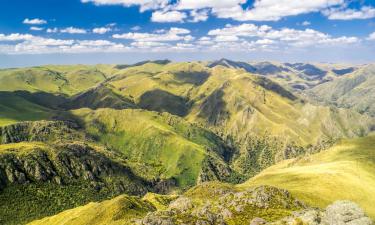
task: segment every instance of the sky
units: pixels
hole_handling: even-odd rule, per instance
[[[375,0],[26,0],[1,0],[0,27],[0,68],[52,64],[61,64],[132,63],[143,60],[166,59],[177,61],[213,60],[223,58],[245,61],[317,62],[346,63],[364,63],[375,62]]]

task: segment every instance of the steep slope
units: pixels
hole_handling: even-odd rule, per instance
[[[49,119],[53,117],[54,113],[52,109],[39,105],[33,102],[29,101],[23,97],[11,92],[0,92],[0,126],[6,125],[21,121],[27,121],[27,120],[31,121],[45,119]]]
[[[171,63],[164,65],[153,63],[148,63],[133,67],[124,69],[98,87],[97,92],[109,90],[120,98],[132,100],[136,107],[159,112],[167,112],[182,117],[192,122],[196,122],[208,127],[237,149],[237,155],[231,162],[235,169],[243,174],[252,175],[282,159],[294,157],[305,152],[313,145],[312,151],[317,151],[338,138],[345,137],[352,137],[365,135],[371,130],[374,123],[373,119],[350,110],[338,109],[332,107],[316,106],[300,99],[295,95],[276,83],[266,78],[248,73],[243,70],[231,69],[221,66],[216,66],[211,69],[200,63]]]
[[[368,113],[371,115],[375,116],[375,101],[374,103],[375,95],[375,65],[368,65],[356,71],[350,75],[341,77],[331,82],[326,83],[318,86],[307,93],[311,94],[315,99],[321,101],[335,104],[341,107],[349,108],[353,108],[362,113]]]
[[[338,77],[349,74],[357,70],[357,67],[347,65],[331,64],[320,64],[298,63],[289,63],[267,62],[247,62],[233,61],[226,59],[222,59],[217,61],[210,62],[206,65],[212,68],[220,65],[228,68],[237,69],[242,69],[248,72],[268,77],[289,88],[292,90],[302,90],[309,89],[318,85],[335,79]]]
[[[207,125],[225,139],[232,141],[239,151],[239,157],[233,165],[246,174],[253,174],[282,159],[293,157],[303,153],[310,146],[316,146],[320,148],[340,137],[352,137],[365,135],[371,130],[374,123],[373,118],[348,110],[312,105],[301,100],[280,86],[267,79],[236,70],[232,70],[221,67],[217,67],[212,70],[211,75],[206,82],[194,91],[191,91],[191,98],[194,103],[187,118],[191,121],[197,121]]]
[[[57,215],[32,222],[27,225],[40,225],[44,224],[55,225],[67,224],[72,225],[88,225],[86,224],[95,225],[130,225],[134,224],[135,220],[144,217],[147,213],[155,210],[154,206],[150,203],[142,200],[136,197],[133,197],[122,195],[113,199],[97,203],[91,203],[87,205],[65,211]]]
[[[161,203],[149,198],[155,194],[149,193],[142,199],[123,195],[110,200],[98,203],[93,203],[80,207],[65,211],[57,215],[32,222],[28,225],[51,224],[51,225],[64,224],[80,225],[89,224],[96,225],[135,224],[144,225],[167,224],[173,225],[186,224],[215,224],[238,225],[246,224],[257,225],[263,224],[284,225],[312,224],[316,225],[339,224],[347,225],[351,224],[366,225],[372,225],[371,221],[357,204],[349,201],[338,201],[330,205],[324,210],[309,207],[295,198],[287,191],[267,186],[263,186],[241,190],[227,184],[215,183],[205,183],[191,189],[181,196],[158,196],[159,200],[163,199]]]
[[[81,122],[88,133],[96,140],[108,147],[122,154],[132,169],[137,175],[142,177],[151,181],[160,180],[166,181],[167,186],[176,186],[183,187],[195,185],[197,181],[214,180],[223,180],[230,181],[236,177],[233,172],[226,163],[232,152],[221,139],[211,132],[196,125],[187,122],[175,116],[165,113],[161,114],[149,111],[128,109],[124,110],[100,109],[94,111],[86,109],[81,109],[72,111],[73,115],[81,119]]]
[[[331,148],[317,154],[281,162],[263,171],[258,175],[241,185],[239,187],[249,187],[259,185],[270,185],[286,189],[303,201],[313,206],[324,207],[336,200],[345,199],[352,200],[358,203],[373,218],[375,218],[375,209],[373,203],[375,191],[375,138],[373,135],[368,137],[356,139],[344,140]]]
[[[112,75],[112,66],[91,66],[78,65],[74,66],[48,66],[14,69],[0,70],[0,90],[10,92],[20,90],[27,91],[32,93],[37,92],[43,92],[56,94],[71,95],[86,90],[103,81]]]
[[[77,125],[71,122],[53,121],[39,121],[35,122],[25,122],[13,124],[8,126],[0,127],[0,199],[2,203],[0,207],[0,224],[18,224],[58,213],[64,210],[86,204],[91,201],[98,201],[116,196],[123,193],[138,195],[144,194],[148,190],[158,191],[154,184],[147,182],[133,174],[131,170],[121,156],[92,141]]]

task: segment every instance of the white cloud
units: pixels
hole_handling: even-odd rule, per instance
[[[194,23],[198,22],[205,21],[208,19],[208,15],[209,11],[207,10],[193,10],[190,12],[190,16],[193,18],[188,21],[190,22],[194,22]]]
[[[34,19],[30,19],[26,18],[26,20],[25,18],[23,22],[24,24],[35,25],[40,25],[45,24],[48,22],[45,20],[36,18]]]
[[[48,33],[57,33],[59,30],[56,28],[49,28],[45,31]]]
[[[162,42],[148,41],[139,41],[135,42],[131,43],[131,44],[133,47],[142,48],[160,47],[164,47],[169,45],[167,44]]]
[[[97,27],[99,28],[95,28],[91,31],[94,33],[99,34],[104,34],[111,31],[112,29],[109,27]]]
[[[190,33],[190,31],[186,29],[172,27],[171,29],[167,31],[163,30],[161,32],[147,33],[137,33],[133,32],[121,34],[114,34],[112,37],[116,39],[123,39],[134,40],[142,42],[162,42],[177,41],[182,40],[189,41],[193,39],[194,38],[190,35],[186,35]]]
[[[215,37],[215,41],[220,42],[235,42],[239,40],[240,39],[236,36],[234,35],[228,36],[230,35],[224,35],[222,36],[220,35]]]
[[[278,0],[256,0],[252,8],[244,10],[240,5],[236,5],[232,7],[228,8],[213,8],[213,12],[220,18],[231,18],[240,21],[277,21],[284,17],[289,16],[293,16],[313,12],[317,12],[328,8],[334,6],[338,6],[344,4],[344,0]]]
[[[187,17],[186,13],[178,11],[165,11],[167,12],[161,11],[156,11],[152,13],[151,21],[156,22],[183,22],[186,17]]]
[[[367,40],[375,40],[375,32],[371,33],[368,37]]]
[[[45,29],[41,27],[32,26],[31,28],[30,26],[30,30],[36,31],[40,31]]]
[[[158,9],[166,7],[169,3],[169,0],[81,0],[82,3],[88,3],[90,2],[95,4],[96,5],[121,5],[125,7],[136,6],[140,6],[140,10],[143,11],[153,9]]]
[[[300,30],[287,28],[277,29],[273,29],[272,27],[264,25],[262,26],[257,26],[253,24],[245,24],[247,23],[235,26],[229,25],[221,29],[217,29],[209,31],[207,35],[214,36],[219,40],[225,40],[224,36],[228,36],[228,40],[235,40],[235,36],[243,38],[252,39],[259,39],[254,42],[256,44],[273,44],[277,42],[285,46],[289,45],[302,47],[318,45],[340,45],[351,44],[356,43],[360,41],[357,37],[348,37],[344,36],[338,37],[333,37],[327,34],[311,29]]]
[[[87,32],[86,30],[78,28],[72,27],[66,27],[68,28],[61,29],[60,32],[62,33],[77,34],[86,34]]]
[[[9,35],[1,34],[0,35],[0,41],[21,41],[30,40],[34,38],[34,36],[30,34],[24,34],[14,33]]]
[[[365,6],[359,9],[360,10],[345,8],[347,9],[337,8],[328,9],[324,11],[323,10],[323,14],[327,16],[329,19],[334,20],[345,20],[362,19],[366,19],[375,18],[375,8],[367,6]]]
[[[304,21],[304,23],[303,21],[301,25],[303,26],[307,26],[311,25],[311,22],[307,21]]]
[[[139,26],[135,26],[130,29],[133,31],[137,31],[141,30],[141,27]]]

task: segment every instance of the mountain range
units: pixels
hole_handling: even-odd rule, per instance
[[[375,192],[373,171],[375,161],[373,144],[375,139],[372,133],[375,129],[374,83],[375,65],[345,65],[304,63],[240,62],[222,59],[214,62],[184,62],[176,63],[166,60],[146,61],[130,65],[51,65],[0,70],[0,200],[0,224],[250,224],[256,219],[273,224],[310,224],[316,220],[318,225],[336,218],[346,224],[370,224],[375,215],[371,199]],[[354,216],[349,220],[344,219],[337,207],[345,209]]]

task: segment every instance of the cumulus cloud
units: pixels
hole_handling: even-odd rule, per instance
[[[32,19],[27,18],[23,20],[24,25],[25,24],[32,25],[38,25],[47,24],[47,21],[42,19],[37,18],[33,19]]]
[[[188,21],[190,22],[194,22],[194,23],[198,22],[205,21],[208,19],[208,15],[209,11],[207,10],[192,10],[190,13],[190,17],[193,18]]]
[[[59,31],[58,28],[49,28],[45,31],[48,33],[57,33]]]
[[[30,30],[36,31],[40,31],[45,29],[41,27],[32,26],[31,28],[30,26]]]
[[[88,32],[84,29],[72,27],[66,27],[68,28],[61,29],[60,32],[62,33],[77,34],[85,34]]]
[[[82,40],[64,39],[60,39],[46,38],[29,34],[22,34],[16,33],[7,35],[3,34],[0,34],[0,53],[13,54],[32,54],[55,53],[69,53],[92,52],[110,52],[127,51],[131,48],[120,43],[116,43],[106,40]],[[2,41],[10,42],[14,42],[14,44],[1,44]]]
[[[166,7],[169,3],[169,0],[81,0],[82,3],[93,3],[96,5],[121,5],[125,7],[136,6],[140,6],[140,10],[143,11],[153,9],[158,9]]]
[[[139,33],[133,32],[121,34],[114,34],[112,37],[116,39],[123,39],[134,40],[142,42],[166,42],[183,40],[188,41],[192,40],[193,38],[190,34],[189,36],[190,30],[179,28],[178,28],[173,27],[168,30],[162,30],[158,32],[157,31],[153,33]]]
[[[348,8],[348,0],[254,0],[250,6],[247,6],[248,0],[206,0],[202,1],[194,0],[178,0],[174,1],[170,0],[80,0],[84,3],[92,3],[96,5],[121,5],[125,7],[135,6],[139,6],[141,12],[148,10],[153,10],[151,20],[154,22],[194,22],[206,21],[210,15],[220,18],[225,18],[240,21],[277,21],[285,17],[315,12],[320,12],[324,15],[333,20],[369,19],[375,17],[375,8],[368,6],[364,6],[359,9]]]
[[[303,47],[317,45],[336,45],[351,44],[356,43],[360,41],[357,37],[348,37],[344,36],[338,37],[332,37],[331,35],[327,34],[311,29],[300,30],[288,28],[276,29],[265,25],[259,26],[252,24],[245,24],[247,23],[235,26],[229,25],[221,29],[215,29],[208,32],[208,35],[213,36],[221,40],[225,40],[224,36],[228,36],[228,40],[235,40],[234,36],[235,37],[249,38],[258,39],[264,39],[257,43],[266,44],[264,43],[270,44],[279,43],[279,44]]]
[[[99,34],[104,34],[111,31],[112,29],[109,27],[97,27],[99,28],[95,28],[91,31],[94,33]]]
[[[301,25],[303,26],[307,26],[311,25],[311,22],[307,21],[304,21],[304,23],[303,21]]]
[[[186,17],[187,17],[186,13],[178,11],[156,11],[152,13],[151,21],[156,22],[162,23],[169,22],[183,22]]]
[[[367,40],[372,40],[370,41],[375,40],[375,32],[371,33],[368,37]]]
[[[329,20],[345,20],[362,19],[366,19],[375,18],[375,8],[367,6],[365,6],[357,10],[358,9],[353,9],[345,8],[347,9],[337,8],[333,8],[323,11],[323,14],[327,16]]]
[[[135,26],[130,29],[130,30],[134,31],[138,31],[142,29],[141,28],[140,26]]]

